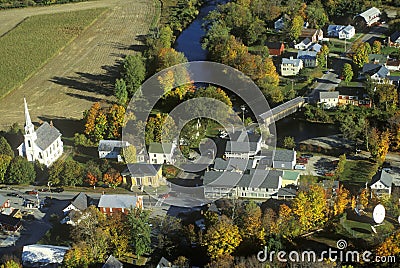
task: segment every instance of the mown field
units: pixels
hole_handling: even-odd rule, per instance
[[[5,95],[15,88],[19,86],[32,75],[50,59],[82,32],[104,12],[107,8],[92,9],[70,12],[51,14],[33,16],[28,18],[21,23],[14,29],[0,38],[0,97]]]

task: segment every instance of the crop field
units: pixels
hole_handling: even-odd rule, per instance
[[[16,121],[20,126],[24,123],[23,106],[23,96],[27,98],[32,120],[37,122],[41,120],[59,119],[57,126],[63,131],[62,122],[82,118],[83,111],[89,108],[94,101],[109,101],[112,97],[113,86],[118,69],[118,63],[124,56],[143,49],[143,36],[147,34],[151,26],[160,12],[156,0],[99,0],[65,5],[35,8],[29,8],[0,11],[0,23],[3,17],[13,18],[18,16],[21,20],[36,14],[55,14],[71,10],[78,11],[105,7],[109,9],[102,13],[95,21],[62,49],[19,86],[0,99],[0,129],[6,129]],[[3,38],[19,28],[8,25],[8,30],[0,24],[0,31],[8,32]],[[68,30],[74,31],[75,27]]]
[[[3,96],[16,87],[20,85],[39,68],[71,41],[71,40],[77,36],[101,14],[107,9],[104,8],[78,11],[34,16],[26,19],[13,30],[0,38],[0,78],[0,96]]]

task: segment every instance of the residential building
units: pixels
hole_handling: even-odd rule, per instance
[[[391,75],[390,74],[390,71],[384,66],[380,64],[376,64],[366,63],[368,64],[364,64],[364,65],[361,72],[363,76],[368,75],[371,77],[372,81],[379,84],[384,82],[387,81],[387,76]]]
[[[390,71],[400,71],[400,60],[398,59],[388,59],[386,63],[386,68]]]
[[[343,25],[329,25],[327,29],[327,33],[326,31],[328,37],[339,37],[339,32],[343,29],[344,29],[345,26]]]
[[[300,38],[308,38],[310,39],[312,43],[316,43],[322,40],[323,38],[323,32],[321,29],[303,28],[301,34],[300,33]]]
[[[283,149],[285,150],[275,150],[274,154],[273,155],[272,166],[273,168],[282,169],[293,169],[296,164],[296,151],[294,150],[287,150]]]
[[[337,91],[322,91],[317,94],[319,94],[319,98],[318,103],[323,104],[325,108],[329,109],[334,107],[338,106],[339,102],[339,92]]]
[[[132,164],[128,164],[128,169],[121,173],[123,177],[123,184],[131,184],[131,191],[135,187],[149,186],[154,187],[158,187],[162,185],[166,185],[166,181],[162,176],[162,165],[158,164],[138,163],[134,163]]]
[[[121,212],[126,214],[132,208],[143,208],[143,198],[142,196],[138,196],[123,194],[114,195],[102,194],[99,201],[98,207],[102,213],[109,215],[112,215],[112,213],[117,212]]]
[[[109,140],[101,140],[99,141],[98,150],[99,158],[115,159],[119,162],[123,162],[123,154],[122,150],[130,145],[127,141]]]
[[[282,187],[290,186],[291,185],[295,185],[297,186],[299,182],[300,177],[300,173],[295,171],[288,170],[284,170],[283,172],[282,181]]]
[[[309,37],[305,38],[299,43],[294,45],[294,48],[300,50],[305,50],[307,49],[313,44]]]
[[[313,43],[308,49],[309,51],[313,51],[317,52],[317,53],[321,51],[322,45],[321,45],[317,43]]]
[[[104,268],[123,268],[123,264],[116,258],[112,255],[110,255],[107,259],[103,266],[101,267]]]
[[[61,267],[64,257],[66,253],[70,248],[68,247],[48,245],[35,244],[23,246],[22,255],[22,261],[23,267]]]
[[[216,158],[212,169],[216,171],[220,171],[221,172],[226,171],[233,172],[242,173],[246,170],[252,168],[252,165],[253,161],[243,158],[227,158],[229,159]]]
[[[339,99],[338,104],[339,106],[344,105],[352,105],[366,107],[371,108],[372,106],[372,101],[369,97],[364,87],[337,87],[336,89],[339,93]]]
[[[266,199],[270,198],[274,194],[282,187],[282,181],[283,171],[279,170],[271,170],[255,169],[251,169],[249,174],[244,174],[240,180],[237,185],[237,196],[240,198],[247,198]]]
[[[281,42],[267,42],[264,44],[268,47],[269,53],[269,55],[274,56],[280,56],[283,52],[285,47],[283,43]]]
[[[10,200],[6,197],[0,194],[0,214],[4,209],[9,208],[10,208]]]
[[[347,25],[349,26],[346,26],[339,31],[339,36],[338,34],[339,39],[345,39],[347,40],[353,38],[355,34],[355,27],[351,25]]]
[[[176,161],[173,159],[173,155],[176,148],[176,143],[174,142],[172,143],[151,143],[148,150],[149,156],[149,160],[151,164],[172,164]]]
[[[278,32],[284,29],[285,23],[286,22],[290,20],[290,17],[288,15],[284,14],[284,15],[279,18],[279,19],[274,22],[274,27],[275,31],[279,31]]]
[[[80,218],[81,213],[90,206],[92,202],[90,197],[85,194],[85,193],[82,192],[72,198],[69,205],[63,209],[63,212],[65,216],[60,222],[60,223],[64,224],[64,223],[75,226],[76,222],[75,221]]]
[[[204,194],[205,198],[229,198],[237,196],[236,186],[240,180],[243,175],[237,172],[224,172],[211,170],[204,173],[203,180],[203,186]]]
[[[303,61],[299,59],[293,59],[293,57],[290,57],[290,59],[284,58],[282,58],[281,71],[281,75],[284,76],[294,76],[298,74],[303,67]]]
[[[400,76],[387,76],[387,78],[390,84],[393,84],[396,85],[399,89],[400,85]]]
[[[58,129],[53,126],[52,121],[50,124],[46,122],[42,123],[40,127],[35,131],[34,126],[31,120],[26,100],[24,97],[25,120],[24,133],[24,141],[18,148],[19,155],[27,158],[27,160],[33,162],[37,160],[40,163],[49,166],[53,163],[62,155],[63,151],[63,143],[61,139],[61,134]]]
[[[356,16],[355,15],[354,21],[356,28],[363,29],[364,29],[367,27],[369,27],[376,23],[380,20],[381,13],[380,10],[374,7],[373,7],[369,9]]]
[[[297,55],[297,59],[299,59],[303,61],[304,68],[305,67],[315,67],[318,65],[317,58],[317,52],[313,51],[298,51]]]
[[[373,177],[370,184],[371,194],[371,196],[373,192],[376,196],[380,196],[384,194],[386,194],[390,195],[392,191],[392,188],[393,178],[390,174],[383,170],[379,170]]]
[[[240,130],[234,132],[229,135],[230,139],[226,142],[225,155],[228,158],[244,158],[246,159],[252,157],[260,152],[262,144],[262,139],[261,135],[251,132],[244,130]]]
[[[368,56],[368,60],[370,64],[380,64],[384,66],[386,66],[388,60],[388,56],[387,55],[377,54],[369,54]]]
[[[400,31],[396,31],[391,35],[390,36],[388,41],[388,45],[391,47],[400,47]]]
[[[284,200],[289,199],[293,199],[295,198],[297,194],[297,190],[293,188],[286,187],[284,188],[280,188],[276,193],[271,196],[271,198],[276,199]]]

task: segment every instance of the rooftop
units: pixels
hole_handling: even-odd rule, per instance
[[[98,148],[98,151],[116,151],[120,152],[122,148],[130,146],[128,145],[130,144],[126,141],[110,140],[100,140]]]
[[[218,170],[233,171],[237,170],[242,171],[247,170],[245,169],[250,169],[252,165],[252,161],[248,159],[235,158],[227,159],[227,160],[220,158],[216,158],[214,162],[214,169]]]
[[[137,207],[138,197],[133,195],[124,194],[112,195],[102,194],[104,195],[101,195],[98,207],[113,208],[121,208],[128,209],[132,207]]]
[[[295,151],[293,150],[287,150],[283,149],[285,150],[275,150],[274,159],[274,161],[277,161],[290,162],[295,160]]]
[[[367,22],[372,18],[375,16],[380,14],[380,10],[374,7],[371,7],[371,8],[365,11],[358,15],[359,16],[363,17]]]
[[[233,187],[237,185],[242,176],[242,174],[234,172],[230,172],[210,171],[206,171],[203,177],[203,185],[218,186],[220,186]]]
[[[320,100],[324,99],[337,98],[339,97],[339,92],[337,91],[322,91],[320,92],[319,93],[319,98]]]
[[[161,169],[161,165],[157,164],[139,163],[131,163],[133,164],[128,164],[128,170],[123,171],[123,175],[129,175],[133,177],[141,177],[152,176],[156,176],[160,169]]]
[[[150,143],[149,148],[149,153],[167,154],[171,154],[172,153],[173,145],[172,143]]]
[[[71,204],[75,207],[81,211],[85,210],[88,206],[88,198],[89,198],[86,194],[81,192],[72,199]]]
[[[282,64],[286,64],[290,65],[299,66],[301,62],[301,60],[299,59],[295,59],[291,58],[291,59],[286,58],[282,58]]]
[[[46,122],[44,122],[36,131],[37,138],[35,142],[38,147],[43,150],[47,149],[57,138],[61,136],[61,134],[58,129]]]
[[[123,264],[116,258],[112,255],[110,255],[107,259],[105,263],[102,267],[103,268],[122,268],[123,266]]]
[[[67,247],[48,245],[43,245],[36,244],[32,245],[27,245],[23,247],[22,260],[24,267],[31,265],[34,267],[42,267],[47,264],[61,264],[63,261],[65,253],[70,249]]]
[[[392,186],[393,178],[390,174],[383,170],[379,170],[373,177],[371,181],[371,185],[379,181],[387,187],[391,187]]]
[[[298,59],[303,58],[316,58],[317,54],[317,52],[315,51],[300,51],[302,50],[298,51],[297,56]]]

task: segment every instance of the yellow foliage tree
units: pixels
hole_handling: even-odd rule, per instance
[[[350,192],[342,186],[340,186],[337,195],[334,205],[334,216],[336,216],[342,214],[347,207],[350,202]]]
[[[376,254],[380,256],[395,256],[399,254],[400,254],[400,231],[397,231],[397,232],[385,239],[385,241],[376,248]]]
[[[366,189],[364,187],[361,192],[359,198],[360,203],[364,209],[367,208],[369,201],[368,197],[368,193]]]

